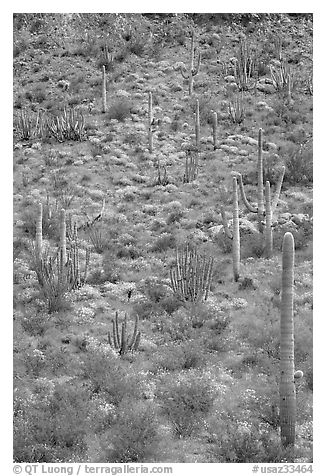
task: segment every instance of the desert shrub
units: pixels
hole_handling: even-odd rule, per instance
[[[204,353],[204,349],[200,343],[196,340],[192,340],[188,341],[177,343],[168,343],[160,347],[158,351],[154,354],[153,359],[154,367],[158,370],[172,371],[193,369],[202,367],[205,364],[206,360]]]
[[[29,316],[25,315],[21,320],[21,324],[24,331],[34,336],[43,336],[46,331],[50,325],[49,317],[43,313],[36,313]]]
[[[132,314],[133,316],[137,315],[140,319],[149,320],[158,316],[162,314],[163,311],[158,303],[154,303],[146,299],[136,303],[133,306]]]
[[[153,317],[153,329],[159,332],[158,340],[162,343],[167,342],[179,342],[185,341],[194,337],[195,335],[195,331],[193,327],[190,314],[184,307],[180,307],[170,315],[162,311],[156,314],[155,319]]]
[[[115,119],[119,121],[120,122],[124,122],[129,116],[130,118],[130,112],[132,105],[132,104],[128,99],[124,98],[120,99],[117,99],[108,109],[108,113],[107,111],[106,117],[108,120]]]
[[[184,211],[182,210],[176,210],[169,213],[169,214],[166,219],[166,224],[169,225],[180,221],[184,214]]]
[[[14,405],[14,462],[60,462],[82,457],[86,450],[85,438],[87,431],[87,403],[90,398],[86,389],[71,383],[58,384],[54,387],[50,381],[44,381],[44,390],[38,395],[28,396],[20,391],[15,394]]]
[[[180,437],[190,437],[198,427],[202,424],[205,416],[211,411],[214,399],[214,390],[211,381],[206,375],[201,372],[191,370],[189,371],[180,373],[177,375],[169,375],[163,381],[161,386],[158,391],[158,396],[160,400],[163,412],[168,418],[176,435]]]
[[[275,432],[264,433],[258,428],[245,422],[240,423],[237,421],[226,423],[221,421],[216,430],[214,450],[214,460],[223,463],[240,463],[273,462],[294,462],[296,450],[282,448],[279,439],[279,435]]]
[[[176,244],[176,239],[174,235],[169,233],[163,233],[155,240],[150,249],[153,252],[164,252],[171,248],[174,248]]]
[[[165,315],[166,313],[170,315],[178,309],[183,303],[176,297],[173,294],[167,286],[156,280],[148,278],[139,286],[139,291],[143,293],[147,299],[135,304],[133,309],[136,314],[140,317],[147,319],[154,316]]]
[[[125,398],[119,406],[117,412],[116,422],[107,433],[102,444],[104,451],[106,461],[112,463],[144,462],[151,457],[157,448],[159,441],[159,431],[156,410],[154,404],[149,401],[137,401],[133,399],[127,399]]]
[[[313,151],[311,142],[308,142],[304,145],[297,146],[293,144],[286,147],[281,148],[281,154],[284,158],[286,169],[284,180],[291,185],[301,184],[306,185],[313,183]]]
[[[112,283],[115,283],[119,281],[121,276],[121,271],[114,252],[110,249],[106,251],[105,251],[103,255],[102,262],[103,272],[104,270],[103,277],[103,281],[108,281]]]
[[[143,254],[142,250],[137,246],[132,244],[131,244],[123,246],[121,245],[117,245],[116,255],[117,253],[117,258],[123,259],[129,259],[134,260],[142,256]]]
[[[102,394],[105,398],[107,402],[114,405],[118,405],[124,397],[131,397],[136,398],[141,395],[141,387],[136,375],[128,372],[127,366],[116,357],[110,348],[106,354],[98,352],[88,352],[83,355],[83,375],[88,381],[91,391],[95,394]]]
[[[167,286],[166,286],[157,280],[152,278],[146,278],[144,282],[140,284],[139,289],[150,301],[158,303],[159,302],[166,296],[169,290],[168,290]]]
[[[135,55],[140,57],[144,55],[146,47],[146,40],[141,37],[134,37],[136,38],[132,38],[130,42],[128,42],[128,50]]]
[[[35,87],[32,93],[33,95],[33,100],[38,103],[42,103],[47,97],[47,95],[46,91],[44,87],[40,85]]]

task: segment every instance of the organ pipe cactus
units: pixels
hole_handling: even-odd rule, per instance
[[[228,226],[226,218],[224,208],[221,209],[222,220],[225,233],[228,238],[232,239],[232,250],[233,272],[234,280],[237,282],[240,276],[240,241],[239,218],[239,213],[237,185],[237,181],[236,177],[233,177],[232,184],[233,210],[233,217],[232,234]]]
[[[62,257],[64,265],[67,261],[67,257],[66,240],[66,213],[64,209],[61,209],[60,214],[60,248],[62,252]]]
[[[201,60],[201,53],[199,52],[197,57],[196,66],[194,66],[195,58],[195,50],[196,52],[195,43],[195,33],[193,29],[192,32],[190,52],[190,59],[188,68],[188,72],[185,71],[186,68],[183,64],[180,68],[181,73],[184,79],[188,80],[188,85],[189,95],[191,96],[193,92],[193,83],[194,77],[198,74],[200,66]]]
[[[109,330],[108,335],[108,339],[109,345],[117,351],[119,355],[123,355],[130,351],[134,351],[138,350],[139,345],[141,336],[141,333],[138,329],[138,318],[137,314],[135,318],[134,329],[132,335],[127,336],[127,314],[125,313],[124,320],[121,327],[121,333],[119,333],[119,328],[118,311],[117,311],[113,320],[112,318],[112,336]]]
[[[199,302],[207,299],[212,277],[213,263],[213,258],[208,259],[199,255],[196,250],[190,250],[188,244],[184,250],[176,250],[176,264],[174,268],[170,270],[170,274],[171,286],[175,294],[184,301],[189,301],[193,303]]]
[[[263,168],[262,145],[262,130],[260,127],[258,137],[258,150],[257,173],[257,179],[258,183],[257,194],[257,206],[251,205],[246,196],[242,179],[242,175],[239,173],[235,174],[239,179],[239,183],[241,196],[244,203],[249,212],[257,213],[258,217],[258,225],[261,232],[263,231],[263,225],[265,213],[264,187],[263,180]],[[281,189],[285,171],[285,167],[283,165],[276,187],[271,207],[273,213],[277,206],[279,199]]]
[[[105,113],[107,105],[106,104],[106,74],[105,65],[103,65],[102,68],[102,113]]]
[[[294,265],[294,239],[292,233],[286,232],[283,239],[282,258],[282,281],[281,304],[280,339],[280,415],[281,437],[283,446],[293,445],[295,441],[296,400],[296,394],[294,380],[294,333],[293,310]]]
[[[186,152],[185,167],[185,171],[183,179],[184,184],[185,183],[189,183],[196,179],[196,178],[198,174],[199,158],[197,152],[192,153],[189,151]]]
[[[148,94],[148,134],[149,152],[152,153],[153,151],[153,132],[152,125],[153,121],[152,102],[152,94],[150,91]]]
[[[72,231],[68,232],[69,244],[69,248],[67,251],[66,240],[66,230],[65,211],[63,208],[60,213],[60,242],[56,253],[52,257],[48,251],[42,251],[42,204],[39,204],[38,209],[35,246],[33,250],[32,260],[32,266],[36,273],[39,284],[43,295],[47,302],[49,312],[56,311],[65,294],[80,287],[86,282],[90,257],[90,251],[88,247],[86,250],[84,274],[81,276],[80,266],[79,262],[80,256],[80,252],[78,244],[77,227],[70,223]]]

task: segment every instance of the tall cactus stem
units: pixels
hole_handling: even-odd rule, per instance
[[[284,177],[285,171],[285,166],[282,166],[282,168],[281,173],[277,182],[272,203],[272,211],[274,212],[277,206],[279,199],[282,185]]]
[[[239,211],[238,198],[237,185],[237,181],[236,177],[233,177],[233,234],[232,249],[233,267],[233,271],[234,279],[237,283],[240,275],[240,242],[239,219]]]
[[[153,120],[152,103],[152,94],[150,91],[148,94],[148,136],[149,152],[152,153],[153,151],[153,133],[152,124]]]
[[[198,148],[200,144],[200,114],[199,105],[199,101],[197,98],[196,102],[196,106],[195,121],[195,129],[196,143],[196,147]]]
[[[267,259],[271,257],[273,253],[273,241],[272,218],[272,210],[271,201],[270,182],[266,181],[265,189],[266,203],[266,218],[265,237],[266,249],[266,253]]]
[[[281,305],[280,336],[280,413],[281,441],[283,446],[295,445],[296,400],[296,393],[294,379],[294,332],[293,309],[294,279],[294,239],[292,233],[286,232],[283,239],[282,256],[282,282]]]
[[[195,37],[194,30],[192,30],[191,45],[191,50],[189,68],[189,94],[191,97],[193,90],[193,79],[194,61],[194,41]]]
[[[62,251],[62,257],[63,265],[65,265],[67,261],[67,257],[66,238],[66,213],[64,209],[61,209],[60,214],[60,248]]]
[[[262,130],[260,127],[258,134],[258,163],[257,167],[258,177],[258,224],[260,228],[260,231],[262,231],[262,225],[264,218],[264,194],[263,171],[263,165],[262,142]]]
[[[213,112],[213,145],[215,151],[217,148],[217,113],[215,112]]]
[[[102,113],[105,113],[107,105],[106,104],[106,74],[105,65],[103,65],[102,68]]]
[[[193,85],[194,77],[198,74],[200,66],[201,60],[201,53],[199,52],[198,54],[196,67],[194,66],[195,58],[195,33],[193,29],[192,32],[191,40],[190,53],[190,59],[189,63],[188,72],[182,68],[185,66],[183,65],[180,70],[183,77],[185,79],[188,81],[188,86],[189,96],[192,96],[193,90]]]
[[[41,261],[42,257],[42,215],[43,217],[42,208],[42,203],[39,203],[38,206],[37,216],[36,223],[36,233],[35,246],[36,256],[37,260]]]

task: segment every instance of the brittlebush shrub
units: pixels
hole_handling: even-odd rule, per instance
[[[204,419],[209,413],[212,408],[214,397],[214,388],[211,381],[206,375],[199,371],[193,370],[181,372],[177,375],[170,375],[166,376],[158,393],[163,411],[169,421],[176,436],[181,437],[191,437],[202,423]]]
[[[159,429],[156,409],[153,403],[149,401],[140,401],[129,399],[125,399],[119,406],[117,413],[116,423],[111,428],[104,437],[104,443],[102,446],[107,447],[104,451],[106,461],[112,463],[122,463],[145,462],[154,454],[157,448],[159,440]]]
[[[88,431],[87,414],[87,406],[89,398],[88,392],[82,387],[67,383],[57,385],[51,390],[51,381],[44,380],[44,388],[39,388],[37,393],[32,395],[26,392],[20,391],[16,392],[14,402],[14,462],[64,462],[71,459],[81,461],[86,449],[85,437]]]

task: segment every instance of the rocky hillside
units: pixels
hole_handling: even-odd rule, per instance
[[[307,14],[14,14],[14,166],[14,458],[16,462],[312,462],[312,159],[312,17]],[[296,408],[294,443],[280,439],[285,429],[279,402],[281,352],[280,323],[282,300],[282,245],[285,232],[293,234],[295,246],[294,281],[294,366],[304,374],[295,380]]]

